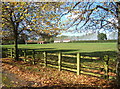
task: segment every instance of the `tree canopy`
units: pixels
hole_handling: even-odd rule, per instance
[[[98,40],[107,40],[107,38],[106,34],[102,33],[99,33],[98,36]]]
[[[55,35],[59,33],[61,29],[59,27],[57,23],[56,25],[56,19],[58,19],[59,15],[59,13],[54,13],[52,12],[57,12],[57,9],[64,3],[58,2],[59,3],[49,2],[39,2],[41,3],[33,2],[3,2],[2,5],[2,28],[3,30],[1,31],[9,31],[14,34],[13,37],[14,35],[15,43],[15,59],[18,59],[18,42],[17,44],[18,40],[19,34],[23,33],[27,33],[28,34],[32,32],[33,31],[40,34],[54,35],[55,33]]]

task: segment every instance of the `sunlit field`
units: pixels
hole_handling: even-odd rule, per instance
[[[50,44],[19,44],[19,48],[34,49],[48,50],[52,50],[50,51],[55,50],[71,50],[72,54],[74,52],[90,52],[105,51],[117,51],[117,43],[52,43]],[[4,45],[1,47],[8,47],[6,48],[10,47],[14,47],[14,45]]]

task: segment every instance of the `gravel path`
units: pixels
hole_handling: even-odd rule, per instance
[[[10,72],[6,70],[2,70],[2,78],[3,82],[2,87],[21,87],[28,86],[29,87],[33,84],[30,82],[28,82],[23,79],[19,78],[20,77],[12,73],[10,73]]]

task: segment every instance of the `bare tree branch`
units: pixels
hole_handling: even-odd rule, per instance
[[[61,15],[57,22],[58,23],[60,21],[61,17],[62,17],[72,11],[80,2],[78,2],[71,8],[73,9],[71,9],[67,12]]]
[[[96,9],[97,8],[100,8],[106,11],[111,13],[112,14],[116,17],[118,16],[113,13],[115,12],[113,12],[107,8],[102,7],[104,6],[97,5]]]

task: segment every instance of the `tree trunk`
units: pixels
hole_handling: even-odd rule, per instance
[[[15,55],[15,60],[19,60],[19,56],[18,53],[19,55],[18,50],[18,29],[16,28],[19,26],[14,27],[14,42],[15,48],[15,52],[14,57]]]
[[[16,33],[15,35],[15,45],[14,43],[15,47],[15,60],[19,60],[18,51],[18,44],[17,40],[18,42],[18,37]]]
[[[117,63],[116,67],[117,79],[117,84],[119,88],[120,86],[120,2],[117,2],[118,10],[117,9],[118,19],[117,17],[118,21],[118,52]]]

